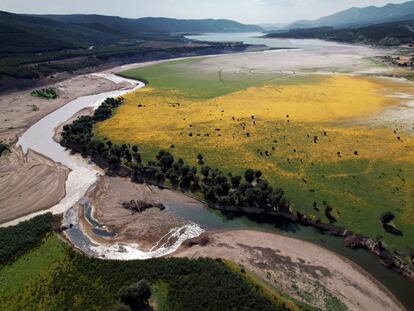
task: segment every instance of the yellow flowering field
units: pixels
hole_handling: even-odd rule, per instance
[[[161,149],[169,150],[176,156],[196,165],[196,154],[203,154],[207,165],[235,173],[241,173],[247,168],[260,169],[274,186],[283,188],[295,207],[311,215],[324,218],[323,210],[317,212],[313,205],[322,206],[323,200],[332,205],[339,224],[369,236],[383,235],[386,242],[396,247],[406,247],[414,243],[414,138],[389,127],[370,124],[369,120],[384,109],[397,103],[395,98],[386,96],[395,91],[407,91],[407,87],[395,82],[358,76],[327,75],[314,77],[293,79],[286,83],[266,82],[259,86],[253,86],[209,99],[188,98],[177,90],[148,87],[127,95],[125,103],[119,108],[113,117],[99,124],[95,129],[96,135],[120,143],[134,143],[140,145],[144,158],[151,159]],[[394,211],[397,216],[395,223],[404,233],[402,237],[385,234],[379,222],[380,215],[387,210]]]

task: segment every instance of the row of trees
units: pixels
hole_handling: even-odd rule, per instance
[[[134,181],[151,183],[159,185],[170,184],[185,191],[201,192],[206,200],[219,206],[234,206],[251,207],[277,211],[281,210],[285,211],[289,210],[289,203],[284,196],[283,189],[273,189],[262,175],[261,171],[251,169],[247,169],[242,176],[223,173],[219,170],[204,166],[204,158],[200,153],[196,157],[198,167],[187,165],[182,158],[176,160],[170,152],[161,149],[155,159],[144,163],[141,157],[138,146],[129,144],[117,145],[108,140],[97,140],[93,134],[93,127],[96,123],[111,117],[113,109],[118,107],[122,102],[123,98],[117,99],[108,98],[95,112],[93,116],[84,116],[63,128],[61,144],[86,156],[91,156],[97,163],[106,167],[115,172],[127,171]]]

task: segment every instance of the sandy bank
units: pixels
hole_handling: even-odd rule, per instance
[[[101,243],[107,244],[120,243],[132,243],[138,245],[141,250],[148,251],[164,236],[168,234],[172,229],[181,227],[189,223],[189,222],[177,217],[171,212],[167,210],[160,211],[160,208],[151,208],[141,213],[134,213],[122,206],[122,202],[129,202],[132,200],[144,201],[148,203],[155,204],[163,203],[169,199],[162,195],[158,196],[155,187],[132,183],[129,179],[125,178],[102,176],[94,187],[87,193],[86,197],[90,199],[93,207],[93,217],[102,225],[117,236],[113,237],[100,237],[92,232],[92,227],[83,216],[81,219],[84,231],[90,236]]]
[[[20,148],[12,148],[12,152],[7,156],[0,158],[0,224],[50,207],[59,202],[65,195],[65,182],[69,173],[69,169],[52,161],[48,158],[31,150],[25,156]]]
[[[379,283],[360,268],[346,259],[328,250],[311,243],[274,234],[247,230],[205,233],[211,241],[205,246],[183,247],[172,256],[177,257],[184,257],[195,258],[204,257],[228,259],[241,264],[278,289],[300,300],[325,310],[324,300],[331,295],[339,298],[351,310],[404,310],[392,295]]]

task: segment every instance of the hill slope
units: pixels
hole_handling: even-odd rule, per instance
[[[382,7],[371,6],[363,8],[351,8],[347,10],[315,20],[316,21],[303,20],[295,22],[288,26],[287,29],[327,27],[326,26],[337,28],[342,28],[354,26],[357,27],[365,26],[375,24],[407,20],[414,19],[414,1],[409,1],[401,4],[388,4]]]
[[[229,20],[204,19],[200,20],[188,20],[167,18],[155,17],[150,17],[135,19],[131,19],[111,16],[95,15],[42,15],[45,17],[56,21],[74,24],[79,24],[97,29],[111,29],[112,33],[128,35],[146,32],[153,33],[172,33],[195,32],[249,32],[262,31],[261,27],[253,25],[247,25]]]
[[[64,23],[40,17],[15,14],[0,11],[0,40],[2,43],[0,46],[0,53],[9,52],[37,52],[88,46],[88,45],[113,39],[113,35],[79,25],[68,25]]]

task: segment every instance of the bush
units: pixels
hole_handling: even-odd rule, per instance
[[[54,99],[58,97],[58,95],[55,89],[53,88],[49,88],[45,89],[42,89],[33,91],[31,94],[32,96],[41,98],[50,99]]]

